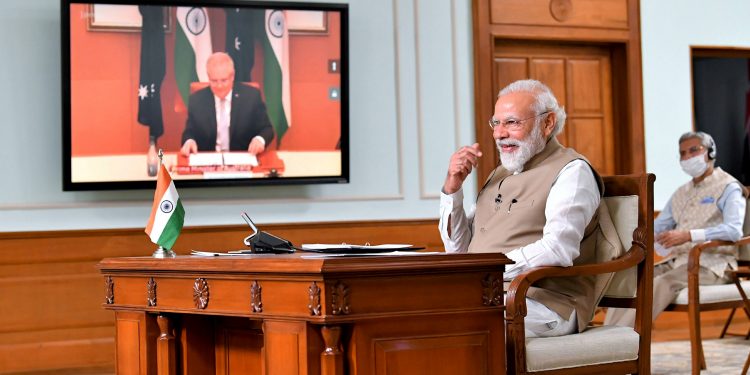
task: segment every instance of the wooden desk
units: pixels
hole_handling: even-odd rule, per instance
[[[116,311],[116,366],[118,374],[405,374],[505,374],[502,273],[508,260],[503,254],[440,254],[409,256],[351,257],[310,259],[295,254],[203,258],[186,256],[167,260],[144,257],[103,259],[98,265],[105,280],[105,308]]]

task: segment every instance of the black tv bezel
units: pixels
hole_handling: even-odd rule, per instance
[[[61,67],[62,127],[62,167],[63,191],[135,190],[140,189],[154,189],[156,180],[91,182],[72,182],[71,97],[70,12],[70,4],[94,4],[175,6],[237,7],[294,10],[306,10],[335,11],[340,13],[340,55],[339,60],[341,85],[340,90],[341,114],[340,132],[341,176],[279,177],[248,178],[236,179],[212,179],[174,180],[176,188],[284,185],[323,184],[350,183],[349,109],[348,42],[349,37],[348,18],[348,3],[317,3],[226,0],[100,0],[60,0],[61,10]]]

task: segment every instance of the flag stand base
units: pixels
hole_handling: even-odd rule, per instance
[[[176,257],[176,256],[175,252],[169,249],[166,249],[161,246],[159,246],[154,252],[151,257],[158,258],[172,258]]]

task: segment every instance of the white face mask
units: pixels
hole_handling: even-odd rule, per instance
[[[689,175],[694,178],[701,176],[706,170],[708,166],[707,162],[705,160],[705,153],[704,153],[685,160],[681,160],[680,163],[682,170]]]

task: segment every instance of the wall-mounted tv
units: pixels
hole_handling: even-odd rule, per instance
[[[162,160],[178,187],[318,183],[344,183],[349,181],[348,102],[348,6],[344,4],[268,2],[225,0],[61,0],[62,80],[63,190],[89,190],[153,188],[159,160],[158,150],[162,150]]]

